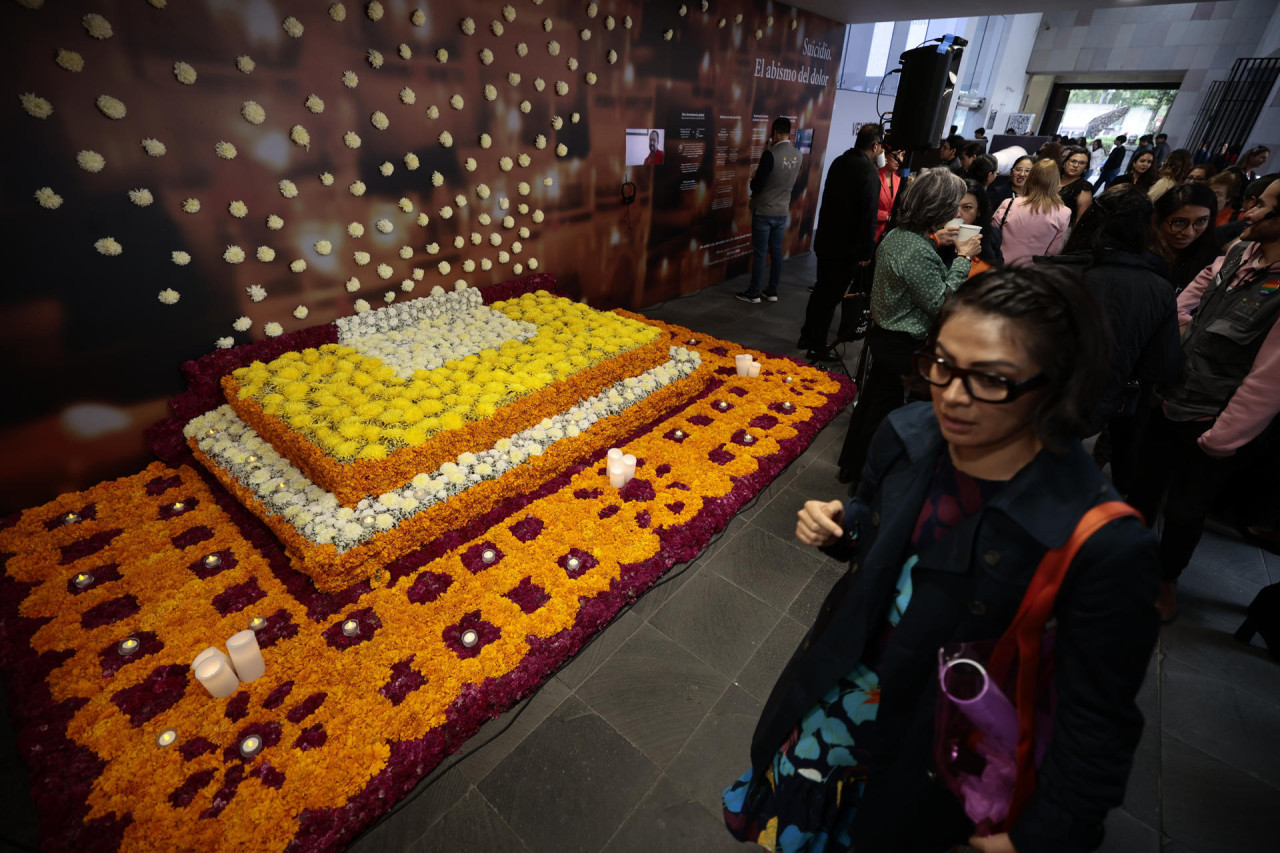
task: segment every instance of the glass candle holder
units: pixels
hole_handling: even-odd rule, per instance
[[[93,583],[94,579],[93,575],[91,573],[83,572],[74,576],[73,582],[76,587],[82,589],[87,587]]]
[[[257,754],[261,750],[263,745],[260,737],[256,735],[249,735],[240,742],[239,750],[242,756],[247,758]]]
[[[221,557],[217,554],[209,554],[202,561],[204,566],[211,569],[219,567],[221,565],[222,561]]]
[[[256,632],[266,627],[267,623],[266,619],[260,616],[258,616],[251,619],[249,625],[249,629]]]
[[[73,524],[78,522],[82,519],[76,512],[68,512],[63,518],[63,524]]]
[[[265,671],[265,662],[258,646],[256,635],[253,630],[247,629],[236,633],[227,640],[227,649],[236,672],[240,680],[245,683],[251,682],[262,676]]]
[[[118,646],[118,651],[120,655],[125,656],[131,655],[138,651],[140,647],[140,643],[136,638],[130,637],[121,642]]]
[[[177,738],[177,730],[169,729],[161,733],[156,739],[156,743],[158,747],[165,747],[169,746],[175,742]]]
[[[478,641],[478,632],[473,629],[466,629],[461,636],[461,641],[464,646],[469,648],[475,646]]]
[[[350,637],[358,635],[360,630],[359,624],[355,619],[345,621],[342,625],[342,632],[345,636]]]

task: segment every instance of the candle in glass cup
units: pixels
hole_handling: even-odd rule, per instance
[[[233,665],[240,680],[246,683],[251,682],[262,676],[265,671],[265,662],[259,648],[255,632],[249,628],[238,632],[227,640],[227,648]]]
[[[342,624],[342,631],[345,636],[352,637],[359,634],[359,623],[353,619],[349,619]]]
[[[215,649],[212,655],[202,654],[193,668],[195,676],[214,698],[224,698],[236,692],[240,683],[228,659]]]

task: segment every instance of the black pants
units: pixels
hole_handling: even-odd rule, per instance
[[[1111,479],[1117,490],[1123,495],[1128,495],[1134,487],[1144,440],[1152,416],[1154,397],[1145,389],[1132,415],[1115,415],[1107,423],[1110,440]]]
[[[1159,548],[1162,580],[1175,581],[1188,564],[1201,538],[1208,510],[1236,467],[1236,456],[1220,459],[1210,457],[1197,445],[1197,438],[1212,426],[1212,421],[1174,422],[1157,410],[1152,416],[1129,501],[1152,524],[1163,500],[1164,522]]]
[[[885,330],[873,325],[864,344],[870,348],[871,368],[860,391],[859,400],[850,423],[839,461],[841,471],[853,472],[854,477],[860,477],[872,438],[886,416],[905,403],[907,394],[904,379],[912,374],[912,355],[921,347],[922,341],[907,333]]]
[[[851,283],[862,269],[854,259],[848,257],[826,258],[819,257],[817,261],[817,280],[807,304],[805,321],[801,331],[798,346],[805,349],[821,349],[827,346],[829,331],[836,307],[840,304]]]

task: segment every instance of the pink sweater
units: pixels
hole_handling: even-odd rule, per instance
[[[1280,411],[1280,323],[1276,323],[1266,336],[1249,372],[1211,428],[1199,437],[1200,446],[1209,456],[1222,457],[1230,456],[1261,433]],[[1199,306],[1203,293],[1222,265],[1226,256],[1221,256],[1194,279],[1179,296],[1177,302],[1179,325],[1192,322],[1191,312]],[[1261,269],[1261,245],[1253,242],[1245,250],[1241,264],[1233,279],[1235,283]],[[1270,270],[1280,273],[1280,261],[1269,266]]]
[[[1063,204],[1048,213],[1037,213],[1030,209],[1025,198],[1008,199],[998,206],[992,217],[992,225],[1002,228],[1002,249],[1005,263],[1009,265],[1027,265],[1033,256],[1058,254],[1061,250],[1070,218],[1070,210]],[[1012,205],[1006,220],[1004,213]]]

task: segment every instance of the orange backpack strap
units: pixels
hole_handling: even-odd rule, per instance
[[[1014,703],[1018,719],[1017,772],[1011,804],[1005,826],[1010,827],[1017,819],[1036,787],[1035,746],[1036,699],[1043,632],[1053,612],[1057,595],[1069,568],[1080,549],[1094,533],[1110,522],[1126,516],[1142,517],[1136,510],[1121,500],[1096,505],[1084,514],[1069,540],[1062,546],[1047,552],[1038,567],[1012,623],[998,642],[991,656],[991,673],[1002,684],[1016,656],[1017,666]]]

